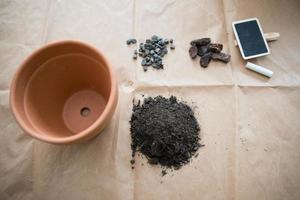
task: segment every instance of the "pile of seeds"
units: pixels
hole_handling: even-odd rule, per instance
[[[194,59],[198,56],[202,57],[201,58],[200,61],[200,66],[204,68],[208,67],[208,63],[209,64],[211,60],[216,60],[224,62],[224,63],[228,63],[230,60],[231,56],[228,54],[221,52],[223,48],[223,45],[218,43],[211,43],[211,39],[209,38],[200,38],[202,39],[197,39],[190,42],[191,46],[189,50],[189,54],[192,59]]]
[[[131,164],[135,164],[135,155],[137,150],[147,157],[150,164],[159,164],[164,167],[178,169],[185,164],[189,162],[191,158],[200,147],[205,145],[199,145],[200,138],[199,137],[200,128],[192,110],[187,104],[178,101],[176,97],[172,96],[168,98],[160,96],[154,98],[150,97],[144,99],[144,104],[140,105],[140,100],[138,104],[133,106],[133,111],[130,123],[132,128],[130,128],[132,141],[131,147],[132,149],[132,157]],[[166,171],[164,169],[161,175],[165,175]]]
[[[141,65],[143,66],[144,71],[147,71],[148,67],[152,66],[153,68],[158,69],[163,69],[164,65],[163,64],[162,59],[168,52],[167,46],[170,44],[170,49],[174,51],[175,47],[173,43],[173,39],[164,39],[155,35],[153,35],[150,39],[146,39],[145,43],[140,43],[139,45],[139,49],[134,51],[133,59],[137,59],[138,56],[142,57]],[[126,42],[127,45],[136,44],[138,40],[134,39],[128,39]]]

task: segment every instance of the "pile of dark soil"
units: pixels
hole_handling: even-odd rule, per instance
[[[132,128],[130,128],[132,141],[131,147],[132,149],[132,158],[131,163],[134,164],[134,158],[137,150],[141,153],[146,156],[150,164],[159,164],[162,166],[170,168],[178,169],[185,164],[189,162],[191,158],[202,145],[198,142],[200,141],[199,134],[200,129],[192,109],[187,104],[178,101],[176,97],[165,98],[161,96],[158,96],[154,98],[151,97],[144,99],[144,104],[133,105],[133,111],[130,123]]]

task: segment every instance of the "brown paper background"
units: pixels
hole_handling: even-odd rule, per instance
[[[254,0],[250,1],[242,0],[124,0],[120,1],[114,0],[99,1],[93,0],[31,0],[17,1],[1,0],[0,6],[0,199],[38,199],[52,200],[103,199],[248,199],[300,199],[300,86],[300,25],[300,2],[296,0]],[[24,58],[34,50],[47,43],[65,39],[75,39],[87,42],[102,50],[114,66],[118,75],[120,99],[117,110],[108,127],[96,138],[85,143],[68,146],[59,146],[43,143],[32,139],[23,133],[13,118],[9,110],[9,85],[15,71]],[[200,124],[202,141],[206,146],[199,150],[199,156],[181,169],[162,177],[158,166],[150,166],[145,159],[137,158],[135,169],[131,171],[130,160],[131,159],[129,124],[133,99],[140,98],[142,94],[149,96],[162,95],[166,96],[175,95],[195,108],[195,113]],[[275,75],[270,79],[261,76],[245,69],[238,49],[233,44],[232,21],[258,16],[265,32],[277,32],[281,34],[280,40],[270,43],[271,54],[251,61],[273,70]],[[170,52],[165,58],[165,71],[150,70],[145,74],[140,66],[140,59],[136,62],[131,59],[133,48],[125,45],[126,38],[134,37],[141,41],[154,34],[175,39],[176,50]],[[192,39],[209,36],[214,40],[224,44],[224,50],[232,54],[232,61],[226,65],[222,63],[214,62],[206,69],[199,67],[199,61],[190,60],[188,53],[189,43]]]

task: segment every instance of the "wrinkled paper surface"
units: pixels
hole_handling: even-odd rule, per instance
[[[0,199],[36,200],[119,199],[125,200],[142,199],[250,199],[270,199],[274,200],[289,199],[300,199],[300,55],[300,25],[300,2],[296,0],[251,0],[152,0],[107,0],[103,1],[91,0],[11,0],[1,0],[0,5],[0,178]],[[95,46],[105,53],[117,72],[119,84],[119,104],[112,120],[107,128],[96,138],[85,143],[68,146],[59,146],[43,143],[26,136],[16,123],[9,109],[9,85],[14,73],[23,59],[33,51],[45,44],[64,39],[82,40]],[[129,162],[131,157],[129,123],[133,99],[140,98],[142,94],[149,96],[162,95],[166,96],[175,95],[195,108],[195,113],[201,126],[201,138],[206,147],[200,148],[198,157],[193,159],[191,163],[161,178],[161,169],[157,166],[150,166],[145,159],[137,158],[134,171]],[[282,35],[278,41],[270,43],[271,55],[252,60],[252,62],[266,67],[274,71],[274,76],[269,79],[246,69],[238,49],[233,44],[234,38],[230,22],[258,16],[264,32],[278,32]],[[132,60],[133,46],[126,46],[125,41],[133,36],[140,42],[154,34],[175,39],[176,50],[170,51],[164,59],[166,69],[158,71],[150,69],[147,73],[143,72],[140,62]],[[199,60],[190,60],[188,53],[189,43],[192,39],[210,36],[213,41],[223,43],[225,52],[232,54],[232,61],[227,64],[212,62],[206,70],[199,66]]]

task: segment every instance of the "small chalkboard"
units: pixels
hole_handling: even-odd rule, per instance
[[[232,24],[235,36],[239,46],[241,54],[244,59],[248,59],[263,56],[271,53],[270,52],[270,51],[267,43],[263,35],[263,31],[262,30],[259,22],[257,18],[252,18],[250,19],[233,22]]]

